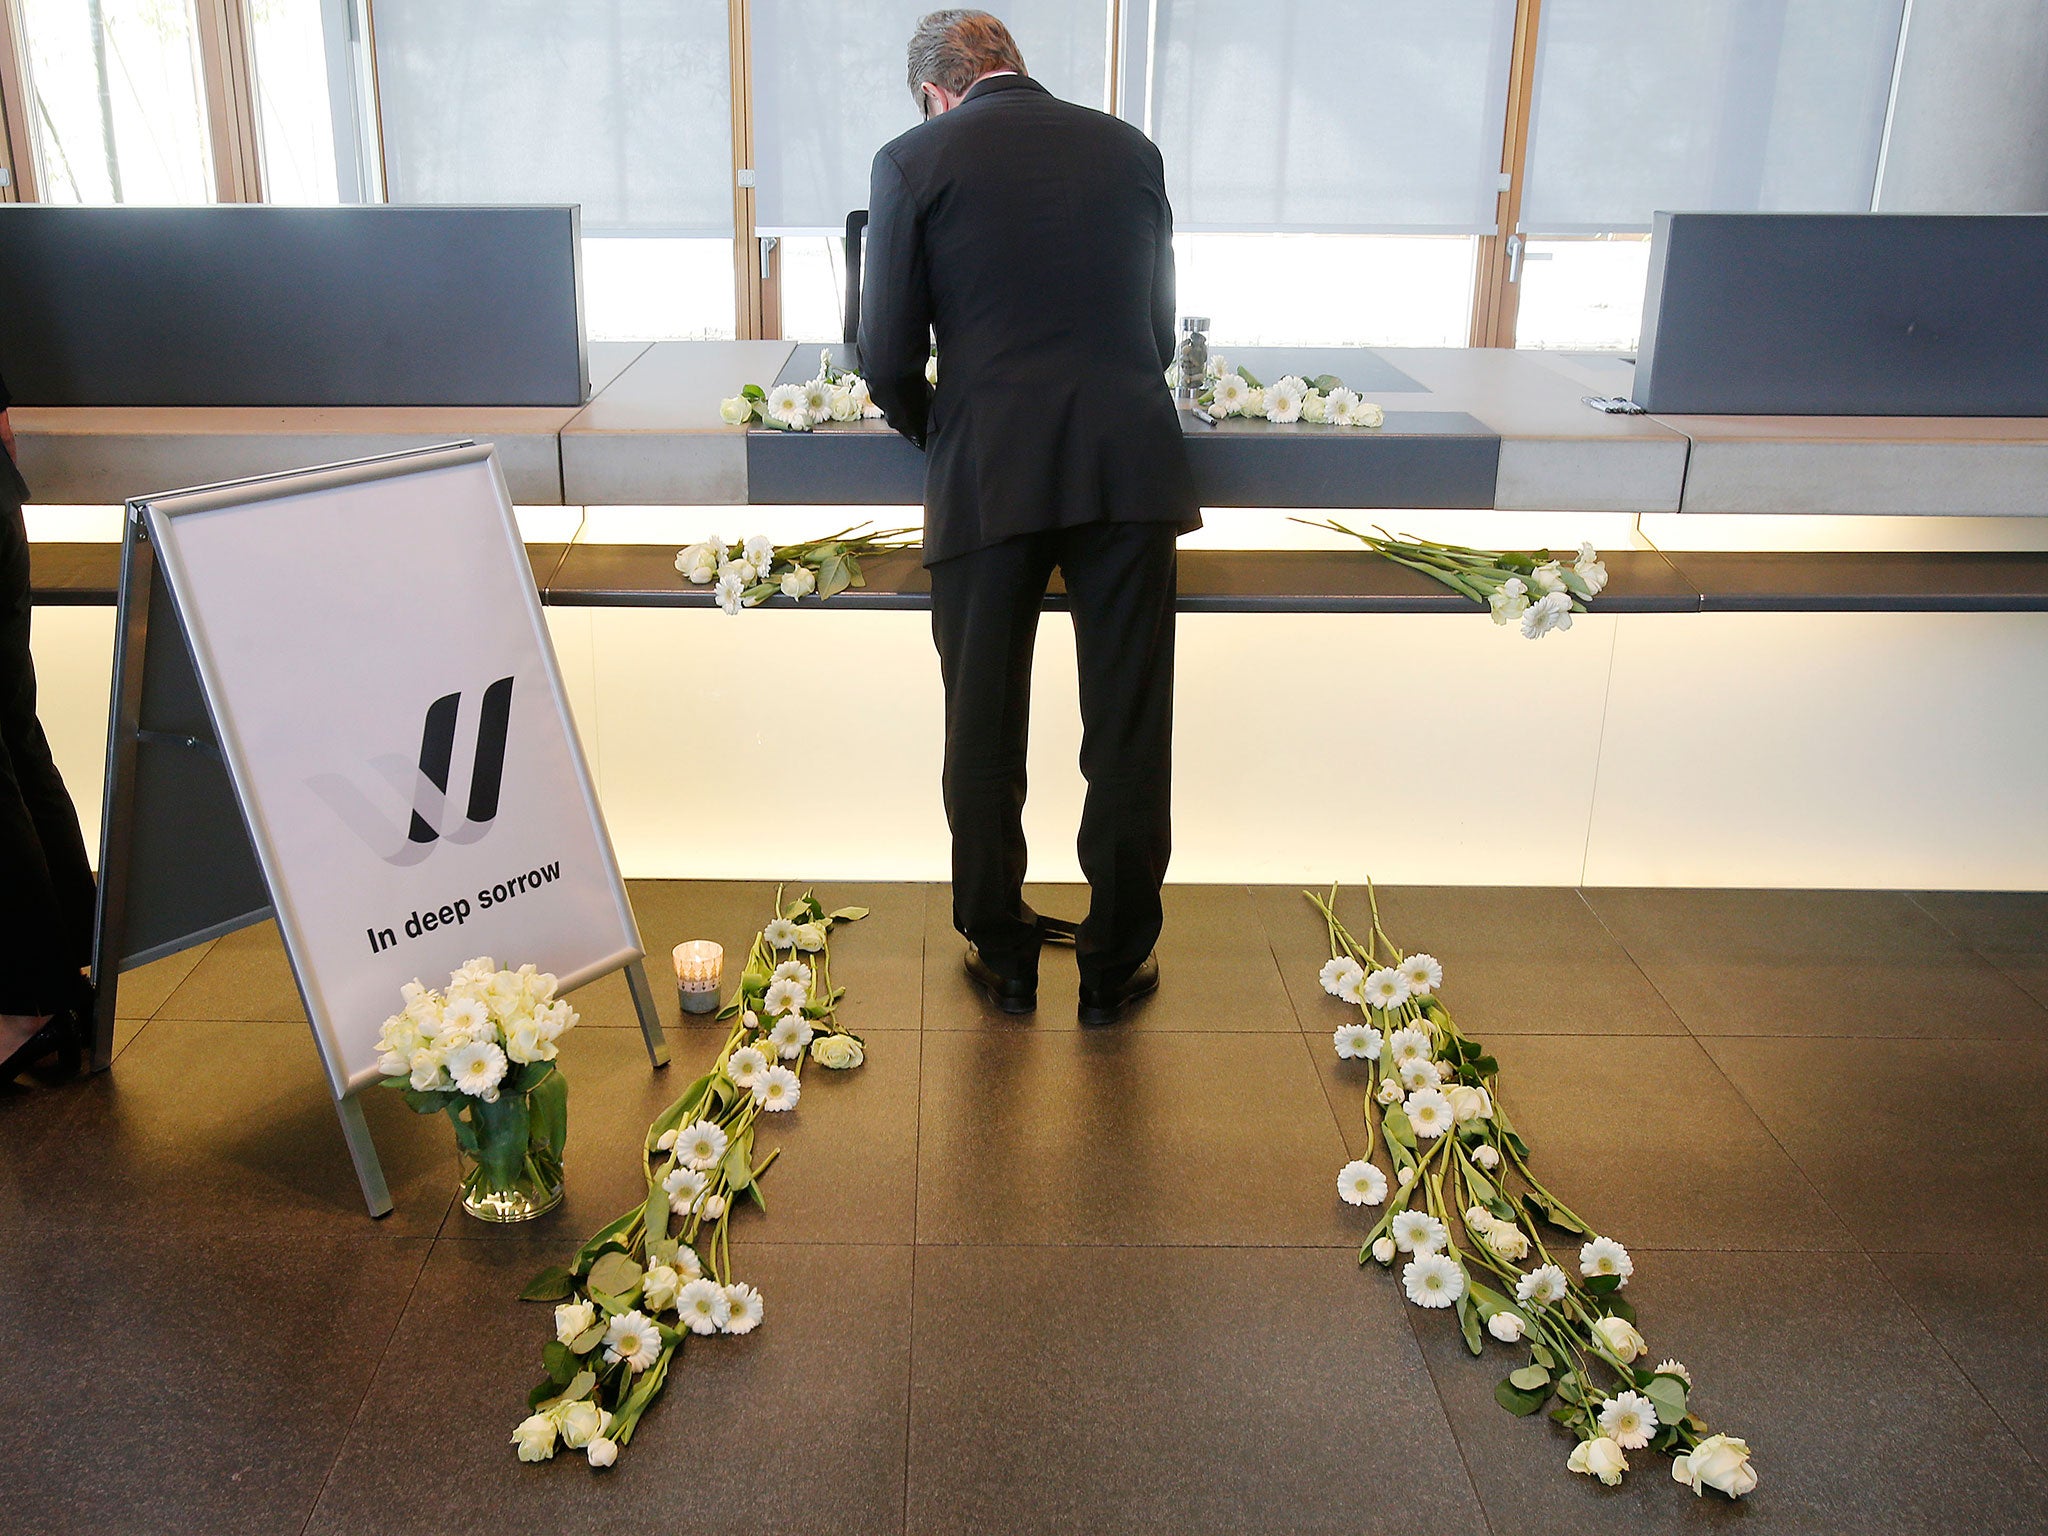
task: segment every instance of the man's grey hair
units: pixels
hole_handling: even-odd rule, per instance
[[[1027,74],[1020,50],[1006,26],[997,17],[980,10],[948,9],[927,14],[918,24],[908,46],[908,84],[913,97],[923,103],[922,85],[932,83],[955,95],[963,94],[976,80],[993,71],[1012,70],[1020,75]]]

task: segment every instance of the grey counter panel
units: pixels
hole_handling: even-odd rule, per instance
[[[576,207],[83,207],[0,205],[0,353],[16,401],[51,406],[316,406],[579,405],[588,397]]]

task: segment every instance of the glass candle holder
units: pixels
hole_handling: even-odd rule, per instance
[[[672,950],[681,1010],[689,1015],[715,1012],[719,1006],[722,970],[723,947],[713,941],[697,940],[679,944]]]

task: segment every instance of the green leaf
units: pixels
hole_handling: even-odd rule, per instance
[[[1511,1384],[1524,1391],[1534,1392],[1547,1389],[1551,1382],[1551,1373],[1541,1365],[1533,1364],[1513,1371],[1508,1379]]]
[[[1262,382],[1245,367],[1241,365],[1235,370],[1242,380],[1253,388],[1263,388]]]
[[[1328,373],[1319,375],[1308,381],[1312,388],[1326,395],[1343,386],[1341,379],[1334,375]]]
[[[662,1389],[669,1366],[679,1345],[663,1349],[654,1366],[643,1372],[622,1400],[609,1431],[609,1438],[623,1446],[629,1442],[637,1422]]]
[[[580,1360],[567,1345],[557,1340],[551,1340],[544,1346],[543,1358],[551,1380],[559,1387],[565,1387],[575,1376],[581,1368]]]
[[[1515,1386],[1511,1380],[1504,1380],[1496,1385],[1494,1396],[1501,1406],[1517,1416],[1529,1416],[1540,1410],[1550,1395],[1546,1392],[1525,1391]]]
[[[458,1092],[444,1091],[421,1091],[412,1089],[406,1079],[407,1085],[398,1088],[399,1094],[415,1113],[424,1115],[440,1113],[452,1107],[459,1109],[466,1097]]]
[[[1611,1295],[1600,1299],[1601,1310],[1607,1315],[1619,1317],[1632,1324],[1638,1319],[1633,1305],[1620,1295]]]
[[[1642,1390],[1655,1409],[1660,1423],[1675,1426],[1683,1421],[1687,1413],[1687,1395],[1685,1385],[1681,1379],[1667,1375],[1658,1375]]]
[[[601,1343],[608,1329],[608,1322],[602,1318],[589,1328],[570,1341],[568,1347],[575,1355],[585,1355]]]
[[[1620,1287],[1622,1277],[1615,1274],[1602,1274],[1586,1278],[1583,1283],[1589,1292],[1597,1296],[1610,1295]]]
[[[1532,1338],[1529,1342],[1534,1362],[1545,1367],[1553,1367],[1557,1364],[1555,1354],[1544,1344],[1539,1340]]]
[[[836,922],[848,922],[857,921],[869,915],[871,908],[857,905],[839,908],[832,911],[829,916]]]
[[[558,1266],[548,1266],[534,1276],[520,1294],[520,1300],[546,1302],[564,1301],[574,1294],[574,1277]]]
[[[519,1181],[525,1163],[530,1129],[530,1117],[526,1099],[511,1095],[502,1095],[494,1104],[475,1099],[470,1108],[471,1119],[476,1128],[479,1146],[476,1154],[480,1169],[488,1186],[495,1189],[510,1189]]]
[[[586,1368],[576,1374],[561,1395],[560,1401],[567,1403],[576,1402],[589,1395],[596,1385],[597,1379],[595,1373]]]
[[[754,384],[748,384],[742,387],[741,395],[745,398],[755,401],[766,401],[766,392],[761,386]]]
[[[670,1213],[670,1200],[667,1191],[660,1184],[651,1184],[644,1208],[644,1226],[650,1263],[658,1261],[654,1258],[655,1249],[668,1235],[668,1221]]]
[[[579,1276],[587,1275],[596,1259],[609,1249],[630,1247],[630,1240],[626,1235],[642,1222],[642,1206],[637,1205],[610,1222],[590,1238],[578,1251],[572,1271]]]
[[[1417,1144],[1411,1124],[1402,1107],[1398,1105],[1386,1106],[1382,1116],[1382,1127],[1390,1143],[1394,1143],[1413,1151]]]
[[[1469,1352],[1475,1356],[1483,1354],[1483,1343],[1480,1330],[1480,1313],[1469,1291],[1460,1294],[1456,1305],[1462,1334]]]
[[[1480,1076],[1490,1078],[1498,1075],[1499,1066],[1496,1058],[1489,1055],[1480,1055],[1472,1064],[1473,1068]]]
[[[593,1293],[601,1292],[628,1299],[636,1292],[644,1275],[643,1267],[625,1254],[614,1252],[605,1254],[595,1262],[590,1271],[587,1284]]]
[[[547,1073],[528,1093],[531,1121],[530,1135],[532,1140],[551,1149],[558,1160],[565,1150],[567,1130],[567,1085],[565,1077],[553,1068],[553,1063],[535,1063],[548,1069]]]

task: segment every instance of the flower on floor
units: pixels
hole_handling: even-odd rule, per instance
[[[1700,1492],[1710,1487],[1734,1499],[1754,1491],[1757,1479],[1745,1441],[1712,1432],[1692,1407],[1693,1374],[1674,1358],[1646,1368],[1647,1346],[1623,1291],[1635,1269],[1622,1243],[1597,1233],[1531,1172],[1531,1149],[1501,1102],[1496,1059],[1461,1031],[1440,995],[1444,967],[1430,955],[1402,955],[1381,926],[1376,897],[1368,886],[1371,922],[1361,940],[1336,914],[1336,891],[1308,896],[1325,922],[1332,959],[1318,971],[1325,991],[1359,1013],[1332,1033],[1345,1060],[1363,1060],[1366,1153],[1342,1169],[1339,1189],[1349,1203],[1367,1205],[1352,1192],[1380,1188],[1386,1196],[1358,1257],[1391,1267],[1398,1252],[1413,1255],[1400,1271],[1404,1293],[1417,1307],[1454,1312],[1468,1351],[1481,1356],[1488,1337],[1527,1356],[1495,1386],[1496,1401],[1516,1415],[1549,1414],[1576,1437],[1568,1468],[1614,1486],[1630,1470],[1626,1453],[1645,1450],[1672,1457],[1674,1478]],[[1575,579],[1597,588],[1604,575],[1588,547],[1573,567],[1528,568],[1532,581],[1558,587],[1539,603],[1563,598]],[[1372,983],[1385,975],[1401,980],[1401,1001],[1383,1004]],[[1356,1051],[1360,1028],[1385,1037],[1384,1048],[1369,1056]],[[1367,978],[1355,999],[1329,982],[1355,972]],[[1574,1274],[1559,1236],[1579,1244]],[[1382,1147],[1393,1177],[1373,1178]]]
[[[731,1027],[712,1067],[651,1123],[642,1142],[646,1198],[597,1231],[566,1266],[542,1270],[522,1293],[526,1300],[553,1302],[554,1336],[541,1351],[546,1378],[534,1388],[512,1440],[521,1461],[550,1460],[560,1444],[582,1452],[593,1469],[611,1466],[660,1392],[686,1338],[750,1333],[762,1324],[766,1305],[759,1290],[732,1275],[730,1248],[732,1211],[743,1198],[766,1210],[759,1182],[778,1154],[755,1157],[758,1116],[797,1106],[805,1058],[845,1069],[865,1059],[861,1041],[835,1022],[844,991],[830,980],[830,936],[836,928],[867,916],[866,907],[824,908],[811,893],[786,906],[778,891],[774,917],[755,938],[734,994],[717,1016]],[[776,1016],[767,1002],[772,988],[795,989],[794,1006]],[[783,957],[791,948],[808,948],[805,961]]]
[[[1608,584],[1608,571],[1589,543],[1582,543],[1576,560],[1567,568],[1548,551],[1496,551],[1393,534],[1381,527],[1365,534],[1333,520],[1293,519],[1308,526],[1353,537],[1384,558],[1411,569],[1488,608],[1495,625],[1518,625],[1525,638],[1539,639],[1553,630],[1570,630],[1573,618]],[[1404,965],[1424,961],[1442,975],[1433,957],[1412,956]]]

